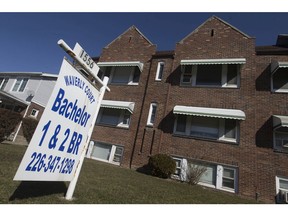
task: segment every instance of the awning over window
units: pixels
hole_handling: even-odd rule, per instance
[[[101,105],[101,107],[110,108],[120,109],[124,109],[128,110],[131,114],[132,112],[133,114],[134,108],[135,103],[133,102],[120,101],[106,100],[102,100]]]
[[[140,72],[144,71],[143,70],[143,66],[144,64],[139,61],[128,61],[126,62],[99,62],[96,64],[100,67],[116,66],[135,66],[139,68]]]
[[[188,115],[199,116],[209,117],[220,118],[230,119],[245,120],[246,117],[244,112],[240,110],[230,109],[207,108],[202,107],[182,106],[176,105],[173,110],[173,113],[176,114]]]
[[[273,74],[280,68],[287,68],[288,70],[288,62],[283,62],[273,61],[271,64],[271,73]]]
[[[288,127],[288,116],[286,116],[274,115],[273,118],[273,124],[274,128],[283,127]]]
[[[199,65],[216,64],[244,64],[246,63],[246,59],[244,58],[230,58],[228,59],[205,59],[181,60],[180,64],[183,65]]]

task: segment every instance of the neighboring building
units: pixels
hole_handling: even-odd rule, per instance
[[[177,170],[174,177],[184,181],[186,177],[185,172],[189,164],[207,168],[200,180],[199,184],[267,202],[284,202],[288,192],[288,129],[288,35],[279,35],[276,46],[255,47],[255,38],[249,36],[217,17],[213,16],[178,43],[174,51],[157,51],[155,46],[134,25],[105,47],[99,58],[95,58],[101,70],[99,76],[110,76],[109,87],[112,91],[106,93],[96,123],[87,157],[130,168],[137,168],[146,165],[150,156],[159,153],[169,154],[175,159]]]
[[[51,74],[39,72],[0,72],[0,108],[3,108],[19,112],[25,117],[30,117],[34,119],[39,120],[41,117],[56,82],[58,76],[54,74]],[[20,137],[22,136],[21,123],[16,130],[9,138],[10,140],[15,141],[18,135]]]

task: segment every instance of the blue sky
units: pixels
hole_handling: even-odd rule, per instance
[[[278,34],[288,34],[288,13],[203,13],[199,12],[183,13],[108,13],[104,12],[82,13],[46,13],[19,13],[1,12],[0,15],[0,72],[15,71],[20,71],[29,72],[34,71],[52,73],[58,74],[62,60],[65,53],[57,44],[58,39],[63,39],[72,49],[77,41],[91,56],[99,56],[101,53],[101,49],[107,45],[131,26],[134,25],[153,43],[157,45],[157,50],[174,50],[175,44],[212,16],[215,15],[252,37],[256,37],[256,45],[275,45]]]

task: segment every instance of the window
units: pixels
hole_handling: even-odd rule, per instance
[[[288,203],[288,178],[286,177],[280,177],[276,176],[276,199],[278,203]]]
[[[277,92],[288,92],[288,80],[287,76],[288,70],[287,68],[281,68],[277,70],[272,76],[271,85],[272,83],[272,91]]]
[[[17,79],[12,89],[12,91],[17,92],[23,92],[27,84],[28,80],[28,78],[17,78]]]
[[[155,121],[156,112],[157,108],[157,104],[155,103],[151,103],[150,106],[148,117],[147,121],[147,125],[152,126],[153,126],[153,125]]]
[[[215,87],[238,88],[240,81],[240,64],[204,64],[202,65],[188,65],[182,66],[183,74],[182,72],[181,83],[183,85],[201,86],[208,87]]]
[[[237,120],[229,119],[225,119],[206,117],[193,116],[181,115],[177,115],[174,126],[174,134],[184,135],[186,136],[202,138],[216,140],[220,140],[237,143],[238,141],[238,136],[239,124]]]
[[[157,68],[156,76],[155,80],[157,81],[161,81],[163,76],[164,64],[164,62],[159,62]]]
[[[274,134],[274,149],[279,151],[286,152],[288,153],[288,129],[284,127],[279,127],[281,128],[274,129],[273,136]]]
[[[97,124],[109,125],[117,127],[123,127],[128,128],[130,123],[130,119],[131,113],[127,110],[123,109],[105,108],[100,108],[99,115],[97,118]]]
[[[114,145],[106,143],[98,142],[94,142],[90,157],[93,159],[118,165],[121,163],[124,151],[124,149],[122,146]]]
[[[139,82],[140,76],[140,72],[138,68],[137,67],[127,66],[115,66],[113,67],[106,67],[105,72],[105,76],[110,76],[109,82],[112,84],[129,85],[137,85]]]
[[[4,90],[4,88],[5,88],[8,81],[8,78],[0,77],[0,90]]]
[[[236,192],[237,190],[237,169],[232,167],[222,166],[224,165],[210,164],[202,164],[201,162],[201,165],[196,163],[196,165],[206,168],[205,172],[202,174],[199,180],[199,184],[202,185],[218,189],[223,190],[230,192]]]
[[[36,109],[32,109],[30,116],[36,118],[39,112],[40,111]]]
[[[237,187],[238,183],[237,181],[238,177],[237,174],[238,172],[236,167],[223,166],[223,165],[216,164],[210,163],[206,163],[195,161],[187,163],[187,159],[183,158],[172,157],[175,161],[176,165],[176,172],[172,176],[173,178],[182,180],[187,181],[187,172],[189,172],[189,167],[193,167],[194,170],[198,170],[198,166],[201,170],[204,170],[200,172],[203,172],[199,179],[199,183],[198,184],[205,186],[214,188],[227,191],[230,192],[237,192]]]

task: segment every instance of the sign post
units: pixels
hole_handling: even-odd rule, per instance
[[[86,152],[105,91],[110,89],[107,87],[108,79],[106,76],[103,82],[97,76],[99,68],[96,64],[81,47],[78,43],[72,51],[62,39],[58,43],[78,63],[87,74],[83,74],[78,70],[64,57],[56,84],[28,147],[15,175],[14,180],[39,181],[71,181],[66,195],[66,199],[72,199],[73,194],[84,158]]]

